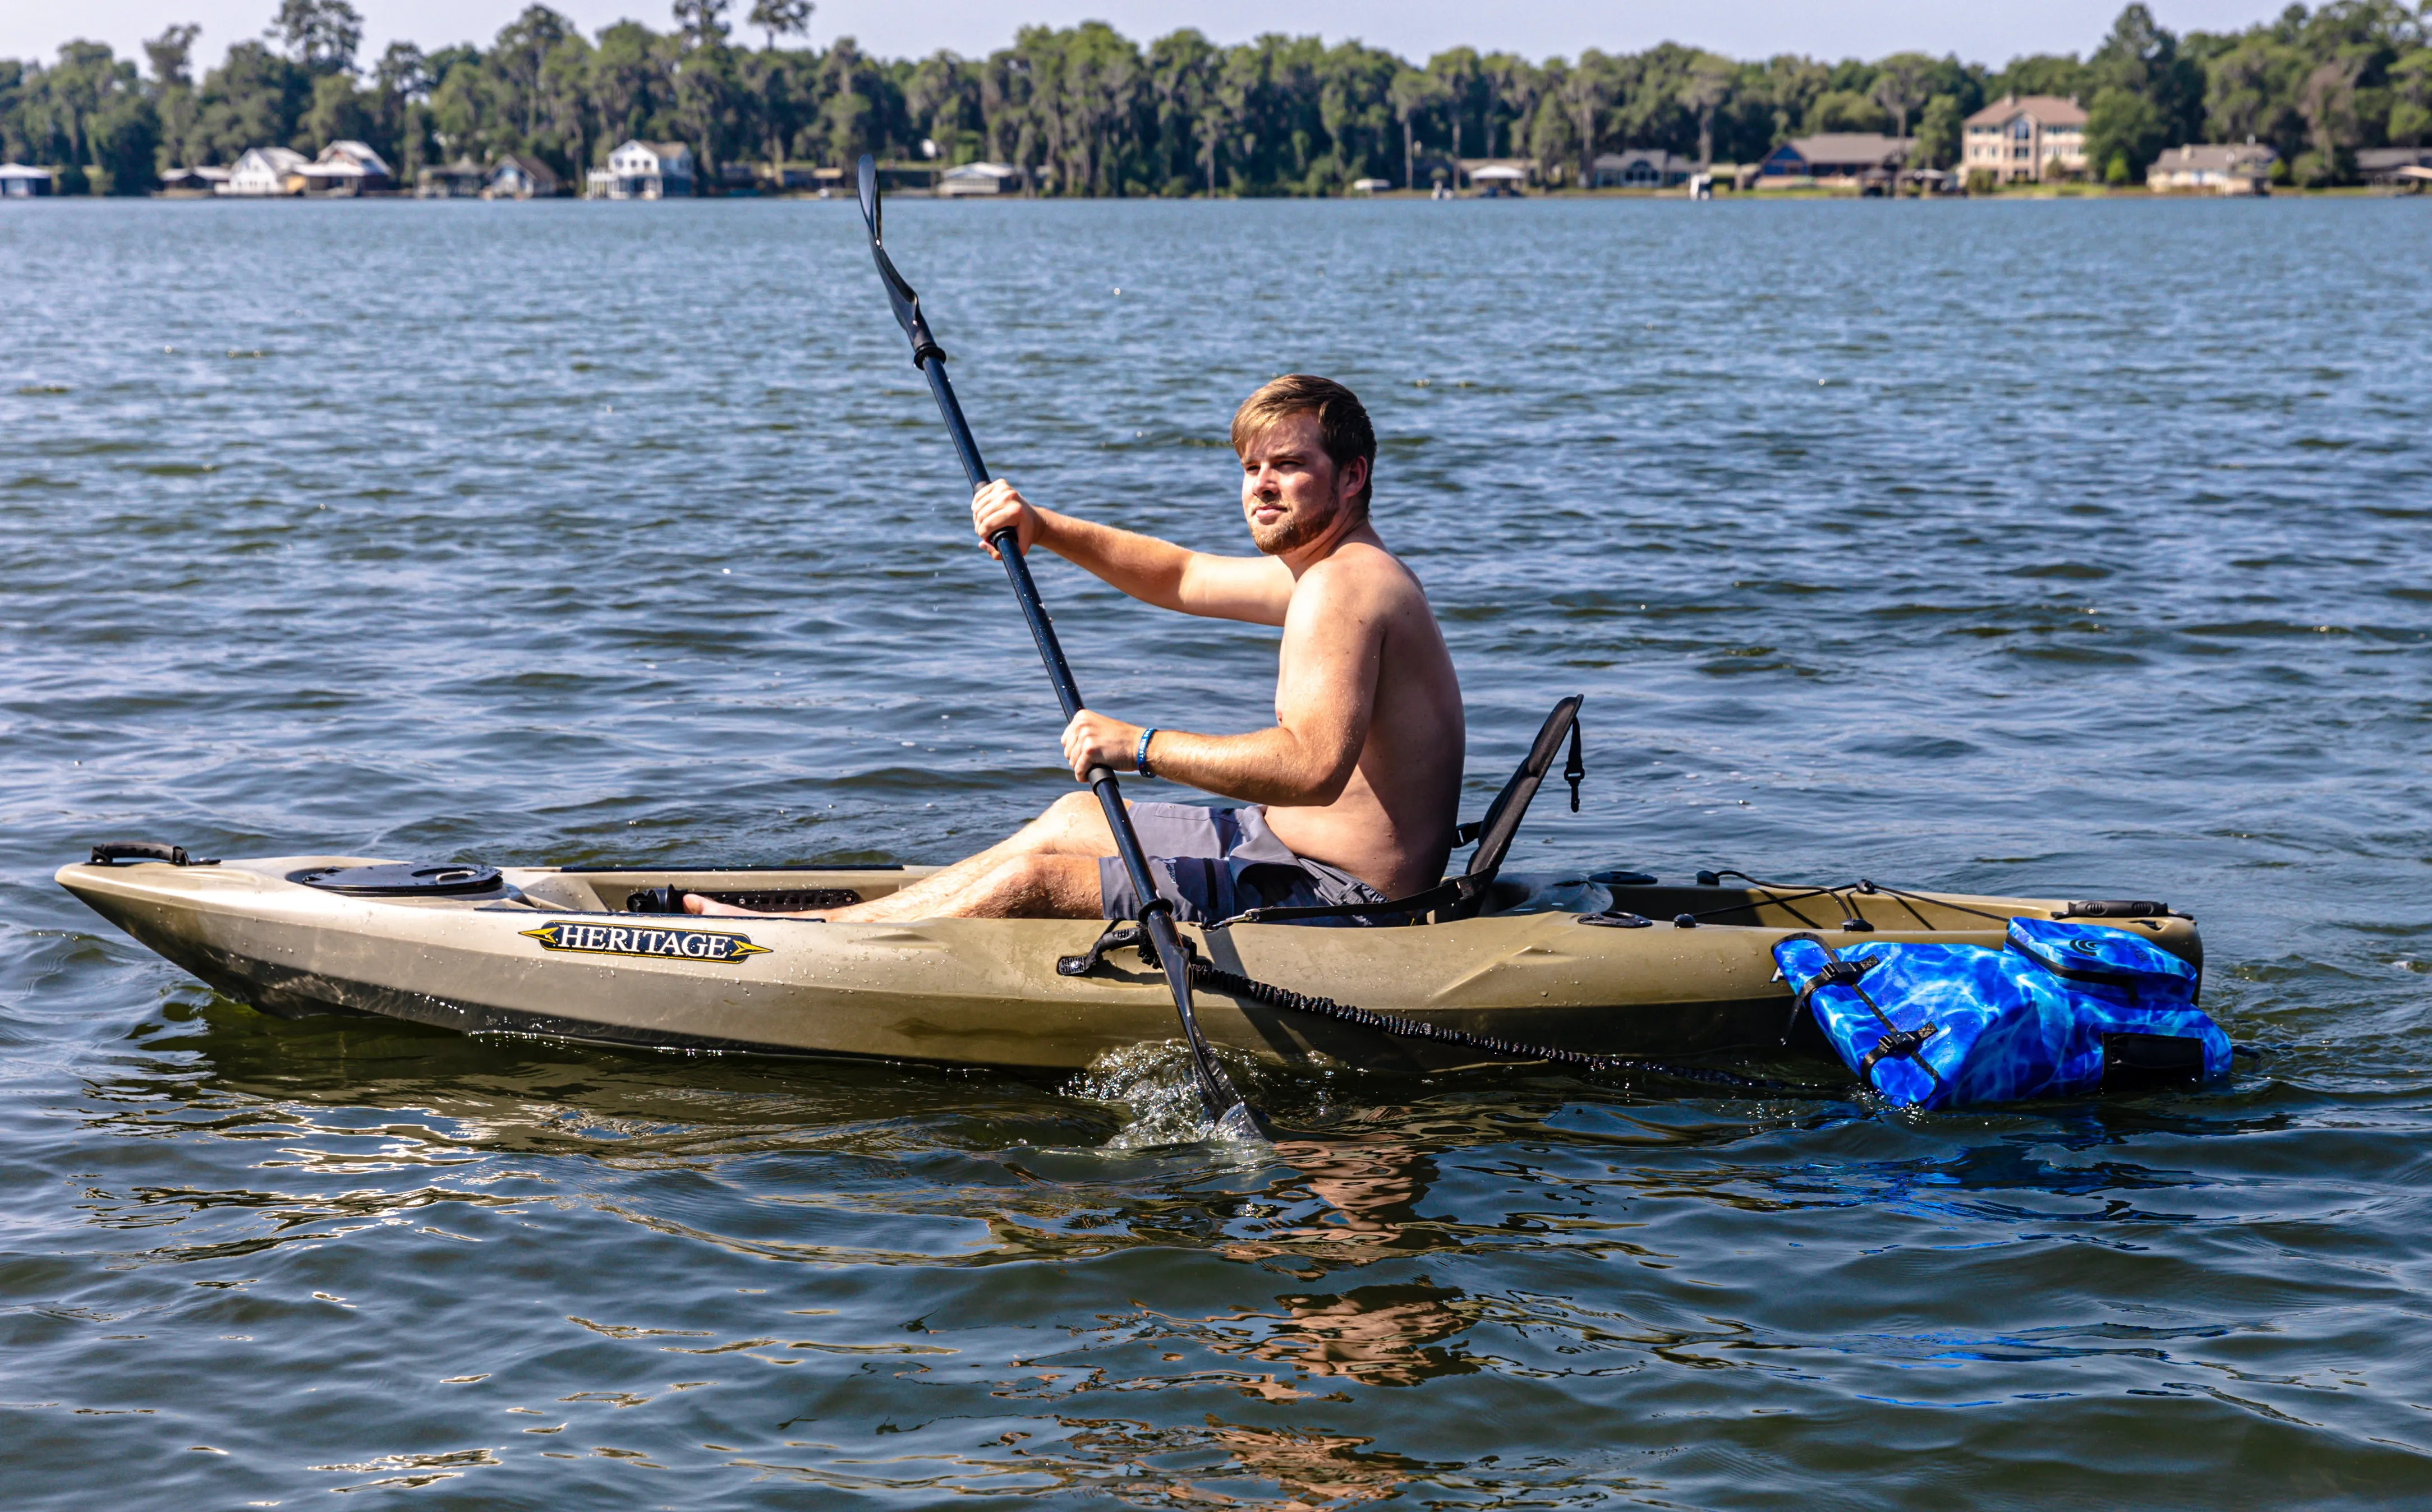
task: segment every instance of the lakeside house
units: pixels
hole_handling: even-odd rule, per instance
[[[1989,105],[1965,119],[1962,169],[1988,173],[2000,183],[2048,180],[2086,175],[2088,169],[2085,140],[2087,113],[2074,100],[2048,95],[2012,95]]]
[[[414,193],[417,198],[475,198],[481,195],[486,183],[487,174],[483,167],[467,157],[459,157],[455,161],[441,165],[427,165],[417,170]]]
[[[214,165],[170,169],[159,175],[161,194],[172,197],[194,197],[216,193],[231,176],[228,169]]]
[[[2356,155],[2356,169],[2368,184],[2384,188],[2411,187],[2421,185],[2432,176],[2432,146],[2399,146],[2358,150]]]
[[[559,176],[547,164],[532,157],[517,154],[507,154],[498,159],[489,172],[482,197],[494,199],[524,199],[554,197],[561,192]]]
[[[1516,158],[1455,159],[1453,187],[1457,190],[1465,181],[1472,187],[1488,193],[1519,193],[1524,187],[1537,182],[1538,166],[1534,160]]]
[[[1753,176],[1762,187],[1785,188],[1805,184],[1890,186],[1915,146],[1914,140],[1873,133],[1828,133],[1787,140],[1762,159]]]
[[[19,198],[50,196],[56,193],[56,172],[50,169],[11,162],[0,163],[0,198]]]
[[[1000,162],[972,162],[947,169],[938,177],[937,193],[939,197],[952,198],[998,195],[1019,191],[1021,171],[1012,165]]]
[[[646,143],[637,139],[625,142],[611,152],[606,168],[595,168],[586,175],[584,197],[620,200],[688,197],[694,193],[695,162],[689,148],[681,143]]]
[[[2159,193],[2189,193],[2232,195],[2268,195],[2270,175],[2279,157],[2271,146],[2252,143],[2244,144],[2189,144],[2167,150],[2147,169],[2146,181],[2150,190]]]
[[[299,165],[291,176],[296,183],[296,192],[316,197],[346,197],[394,189],[395,179],[389,165],[371,146],[359,141],[342,140],[329,143],[312,162]]]
[[[1591,186],[1596,188],[1653,189],[1672,187],[1683,183],[1697,171],[1696,160],[1662,150],[1644,149],[1599,155],[1591,163]]]
[[[1513,164],[1491,163],[1477,168],[1468,174],[1469,180],[1481,195],[1488,197],[1521,194],[1530,176],[1525,168]]]
[[[217,194],[243,197],[282,196],[295,192],[288,185],[289,178],[309,160],[304,156],[286,147],[249,148],[229,171],[227,180],[214,187]]]

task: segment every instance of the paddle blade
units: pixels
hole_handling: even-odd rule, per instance
[[[882,244],[882,216],[874,159],[865,154],[859,160],[858,188],[860,206],[868,227],[873,259],[896,317],[910,342],[916,366],[924,366],[933,358],[942,359],[945,355],[933,337],[920,310],[918,294],[896,269]]]

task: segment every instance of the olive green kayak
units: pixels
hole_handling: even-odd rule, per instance
[[[472,1033],[536,1034],[633,1046],[1060,1070],[1085,1068],[1104,1052],[1174,1036],[1174,1008],[1163,977],[1125,949],[1071,975],[1105,927],[1096,920],[938,919],[901,924],[839,924],[784,917],[708,918],[664,912],[672,887],[765,908],[827,908],[879,897],[928,874],[930,868],[625,869],[428,865],[362,857],[296,856],[186,864],[124,859],[62,866],[56,880],[116,926],[224,995],[273,1015],[376,1014]],[[1218,968],[1264,983],[1470,1033],[1598,1054],[1668,1058],[1781,1048],[1793,1017],[1770,951],[1786,933],[2001,946],[2009,917],[2103,917],[2202,966],[2195,921],[2156,905],[1900,892],[1873,886],[1665,885],[1625,878],[1591,889],[1596,912],[1547,910],[1528,887],[1499,881],[1473,916],[1407,926],[1351,928],[1248,923],[1182,932]],[[1203,990],[1194,1008],[1210,1042],[1273,1065],[1435,1071],[1504,1059]]]

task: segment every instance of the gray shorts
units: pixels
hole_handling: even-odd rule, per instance
[[[1129,812],[1159,895],[1174,903],[1176,919],[1206,925],[1255,907],[1385,902],[1385,895],[1339,868],[1293,854],[1266,827],[1263,806],[1220,809],[1164,802],[1131,802]],[[1111,920],[1136,917],[1141,903],[1119,857],[1101,858],[1102,916]],[[1321,925],[1365,925],[1376,920],[1341,918],[1302,921]]]

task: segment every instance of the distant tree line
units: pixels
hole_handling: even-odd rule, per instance
[[[524,152],[574,177],[629,137],[685,142],[714,186],[721,164],[788,160],[845,165],[866,151],[892,160],[998,160],[1028,170],[1033,192],[1075,195],[1329,194],[1364,176],[1421,185],[1445,157],[1528,157],[1573,182],[1598,152],[1653,147],[1710,161],[1752,161],[1788,137],[1828,131],[1915,132],[1923,162],[1955,164],[1965,116],[2005,92],[2072,95],[2087,106],[2089,160],[2106,178],[2134,181],[2162,150],[2183,143],[2262,141],[2278,149],[2297,183],[2350,181],[2358,147],[2432,143],[2432,0],[2416,11],[2394,0],[2339,0],[2232,33],[2174,35],[2132,3],[2093,54],[2019,57],[2001,70],[1913,53],[1829,64],[1787,54],[1750,63],[1668,42],[1642,53],[1545,59],[1454,47],[1419,65],[1360,42],[1270,35],[1228,48],[1187,28],[1140,46],[1102,24],[1026,28],[987,59],[874,59],[843,38],[822,50],[782,45],[807,27],[809,0],[754,0],[741,23],[762,44],[735,40],[731,0],[675,0],[670,32],[623,21],[587,39],[566,17],[535,3],[482,47],[392,44],[365,69],[358,60],[363,21],[347,0],[283,0],[264,39],[240,42],[197,83],[190,60],[198,27],[176,25],[145,43],[143,68],[99,42],[69,42],[52,64],[0,59],[0,156],[60,167],[63,190],[140,193],[169,167],[230,164],[249,147],[366,141],[409,178],[420,165]]]

